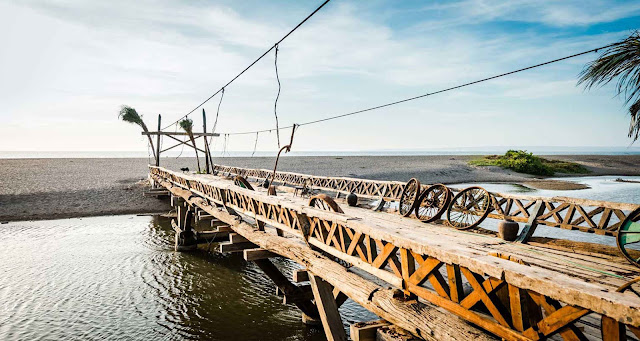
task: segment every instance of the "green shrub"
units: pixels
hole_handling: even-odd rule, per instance
[[[479,166],[499,166],[503,168],[510,169],[520,173],[548,176],[552,175],[556,172],[567,173],[590,173],[585,167],[576,163],[563,161],[549,160],[535,156],[531,153],[521,150],[509,150],[502,156],[495,155],[487,156],[481,159],[469,161],[469,164]]]

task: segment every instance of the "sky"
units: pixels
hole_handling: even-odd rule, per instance
[[[147,143],[137,127],[117,120],[120,105],[134,106],[152,130],[157,126],[157,115],[161,113],[163,128],[196,107],[283,36],[322,2],[318,1],[176,1],[0,0],[0,151],[147,151]],[[281,90],[277,112],[281,126],[324,118],[438,90],[609,44],[628,36],[640,24],[640,1],[562,0],[361,1],[333,0],[279,46],[278,62]],[[598,56],[594,53],[477,85],[338,120],[302,127],[296,132],[293,151],[409,150],[532,146],[565,146],[628,147],[632,142],[627,136],[629,117],[623,99],[616,96],[612,85],[586,91],[575,83],[585,64]],[[274,101],[278,90],[273,51],[227,88],[221,104],[216,132],[227,133],[275,128]],[[228,136],[226,150],[277,151],[276,133],[243,135]],[[221,97],[217,96],[204,105],[211,129]],[[192,116],[196,130],[201,130],[202,114],[199,108]],[[219,153],[225,148],[225,137],[214,140],[213,147]],[[288,140],[291,131],[281,131],[281,140]]]

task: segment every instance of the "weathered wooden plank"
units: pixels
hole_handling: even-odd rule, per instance
[[[245,260],[248,261],[252,261],[262,259],[266,259],[276,257],[280,256],[279,255],[271,252],[270,251],[259,248],[255,249],[247,249],[243,250],[243,255]]]

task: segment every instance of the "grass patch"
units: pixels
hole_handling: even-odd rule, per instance
[[[515,171],[521,173],[549,176],[553,175],[557,172],[561,173],[576,174],[585,174],[590,172],[585,167],[577,163],[571,162],[544,159],[522,150],[509,150],[503,155],[493,155],[482,157],[484,158],[469,161],[469,165],[480,166],[497,166]]]

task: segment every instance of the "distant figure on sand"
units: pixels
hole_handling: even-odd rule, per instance
[[[185,172],[189,172],[189,168],[187,167],[183,167],[185,168],[180,168],[181,171]]]

